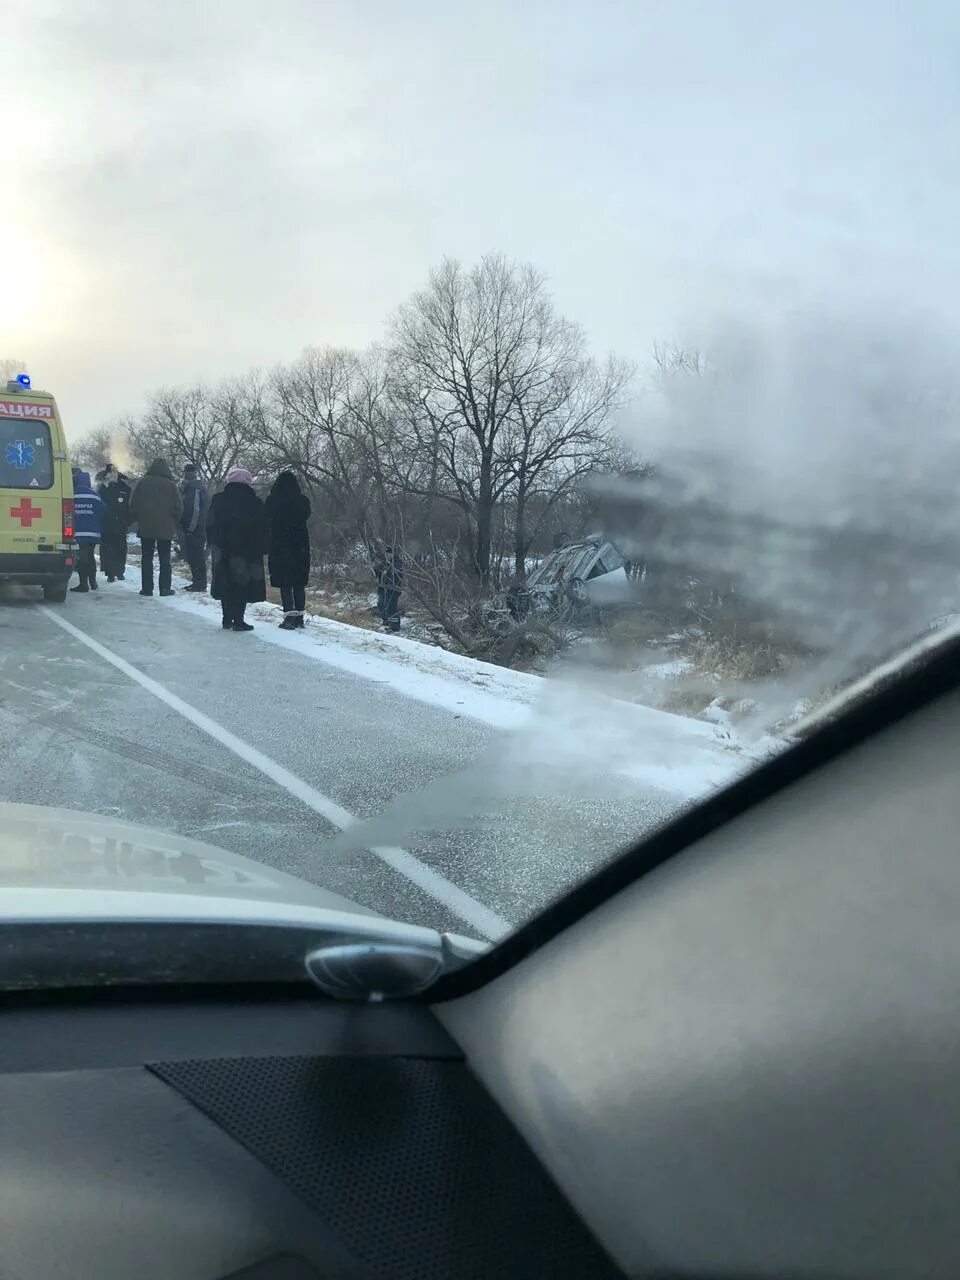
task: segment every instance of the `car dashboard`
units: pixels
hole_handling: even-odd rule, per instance
[[[0,1275],[25,1279],[224,1280],[307,1280],[311,1277],[610,1277],[619,1275],[512,1125],[470,1071],[460,1051],[426,1006],[417,1004],[351,1005],[299,994],[213,998],[119,994],[72,1002],[17,1000],[0,1010],[0,1144],[3,1182]]]

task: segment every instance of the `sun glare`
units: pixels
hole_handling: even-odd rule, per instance
[[[25,336],[35,329],[36,325],[49,301],[46,295],[50,279],[48,262],[39,242],[33,239],[20,222],[0,211],[0,256],[2,260],[3,284],[0,293],[0,349],[4,351],[11,341],[19,352]]]

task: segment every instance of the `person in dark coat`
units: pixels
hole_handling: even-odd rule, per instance
[[[74,535],[78,544],[77,563],[76,567],[80,584],[70,589],[73,592],[85,593],[97,589],[95,547],[101,537],[103,503],[92,487],[89,473],[79,470],[74,479]]]
[[[378,586],[378,610],[385,628],[391,631],[399,631],[401,626],[399,603],[404,574],[403,559],[399,549],[387,544],[374,562],[374,569]]]
[[[253,489],[253,477],[247,469],[235,467],[228,473],[223,491],[214,495],[209,506],[206,527],[207,541],[211,549],[212,576],[211,595],[222,603],[222,628],[242,632],[254,629],[244,618],[245,605],[266,600],[266,584],[263,561],[268,539],[268,526],[264,505]]]
[[[97,476],[97,492],[103,504],[100,552],[100,567],[109,582],[124,580],[127,550],[127,537],[130,520],[130,510],[131,486],[113,463],[108,463]]]
[[[173,538],[177,536],[182,509],[182,498],[169,466],[165,460],[157,458],[134,488],[130,503],[130,512],[139,534],[142,549],[141,560],[141,595],[153,596],[153,563],[155,550],[159,561],[159,595],[173,596],[171,556]]]
[[[310,569],[310,548],[307,522],[311,513],[311,506],[293,471],[284,471],[278,476],[265,503],[269,527],[269,547],[268,566],[271,585],[280,589],[284,617],[280,624],[281,629],[296,629],[304,627],[305,591]]]
[[[207,571],[205,525],[208,501],[206,488],[199,477],[196,466],[188,464],[183,467],[183,482],[181,488],[182,508],[180,541],[183,554],[191,570],[192,582],[185,590],[192,592],[205,592],[207,585]]]

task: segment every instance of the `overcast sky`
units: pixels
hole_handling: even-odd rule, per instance
[[[366,344],[380,336],[386,317],[445,253],[471,261],[490,248],[533,261],[549,275],[560,309],[583,324],[595,345],[640,360],[655,339],[687,338],[719,312],[778,313],[836,294],[877,307],[911,307],[952,328],[960,295],[960,7],[955,3],[811,2],[486,0],[482,5],[454,0],[123,0],[6,0],[0,102],[4,147],[0,234],[4,279],[0,300],[0,355],[25,357],[38,382],[56,392],[73,436],[139,404],[150,388],[273,365],[308,344]]]

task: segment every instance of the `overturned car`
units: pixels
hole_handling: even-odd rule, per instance
[[[572,606],[621,604],[630,598],[630,586],[624,559],[614,545],[600,534],[556,549],[529,574],[525,586],[528,607],[537,610],[558,607],[566,603]]]

